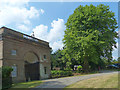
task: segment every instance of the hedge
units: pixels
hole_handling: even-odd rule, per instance
[[[58,70],[55,70],[51,71],[52,78],[59,77],[72,76],[72,74],[73,76],[72,71],[68,71]]]
[[[9,88],[12,87],[12,80],[11,76],[10,76],[13,69],[12,68],[7,66],[3,66],[2,69],[2,89],[4,90]]]

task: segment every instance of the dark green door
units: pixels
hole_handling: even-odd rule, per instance
[[[39,62],[35,62],[37,63],[31,63],[25,64],[25,74],[26,80],[27,82],[30,78],[31,81],[35,80],[39,80],[40,79],[39,76],[40,78],[39,69]]]

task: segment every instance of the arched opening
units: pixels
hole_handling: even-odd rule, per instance
[[[36,53],[32,52],[27,52],[24,56],[24,61],[27,63],[34,63],[39,62],[39,58]]]
[[[29,81],[35,80],[39,80],[40,79],[40,75],[39,62],[39,57],[37,56],[38,55],[33,52],[28,52],[24,55],[25,67],[24,65],[25,69],[25,75],[26,81],[27,81],[31,80]]]

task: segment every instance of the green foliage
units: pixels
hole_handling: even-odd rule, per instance
[[[41,80],[36,80],[38,81],[31,81],[27,82],[15,83],[13,84],[11,90],[14,89],[12,90],[22,89],[20,88],[28,89],[26,88],[30,89],[28,88],[34,88],[40,85],[42,82]]]
[[[77,70],[79,74],[82,70],[82,66],[78,66],[77,69]]]
[[[10,77],[6,77],[8,78],[2,78],[2,90],[4,90],[12,87],[12,78]]]
[[[51,55],[51,59],[52,63],[51,61],[52,66],[51,64],[52,68],[55,67],[60,67],[62,71],[63,69],[64,71],[65,66],[66,68],[66,63],[67,61],[65,57],[64,56],[63,50],[58,49],[57,51],[52,54]]]
[[[120,63],[120,57],[118,57],[117,61]]]
[[[119,62],[118,61],[114,59],[115,60],[112,60],[111,64],[115,64]]]
[[[66,68],[64,69],[68,71],[72,70],[70,67],[68,67]]]
[[[118,27],[117,24],[114,13],[113,12],[108,9],[110,9],[109,6],[106,6],[102,4],[101,4],[96,7],[92,5],[88,6],[89,5],[83,6],[80,5],[78,8],[75,9],[73,14],[69,16],[68,20],[67,20],[65,33],[63,41],[65,46],[63,52],[65,53],[65,57],[68,59],[67,66],[70,67],[72,63],[72,59],[73,59],[77,62],[82,64],[83,68],[83,70],[87,72],[87,71],[89,68],[89,63],[93,63],[95,67],[98,67],[99,63],[102,59],[103,57],[107,58],[107,59],[109,63],[112,59],[112,52],[113,48],[112,46],[116,47],[116,43],[115,40],[118,36],[117,35],[116,28]]]
[[[78,66],[77,69],[77,70],[82,69],[82,66]]]
[[[3,66],[2,69],[2,78],[6,78],[10,77],[10,75],[13,70],[11,67],[7,66]]]
[[[11,67],[7,66],[3,66],[2,69],[2,89],[7,89],[11,87],[12,87],[12,78],[10,77],[11,73],[13,70]]]
[[[51,74],[53,78],[58,77],[59,77],[72,76],[72,71],[68,71],[58,70],[55,70],[51,71]]]

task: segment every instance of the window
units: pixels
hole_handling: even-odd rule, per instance
[[[2,40],[2,35],[0,35],[0,40]]]
[[[44,55],[44,59],[46,59],[46,55]]]
[[[46,71],[47,71],[47,67],[44,67],[44,73],[47,74]]]
[[[16,55],[16,50],[11,50],[11,55]]]
[[[13,71],[11,73],[12,78],[13,77],[17,77],[17,66],[15,65],[12,66]]]

